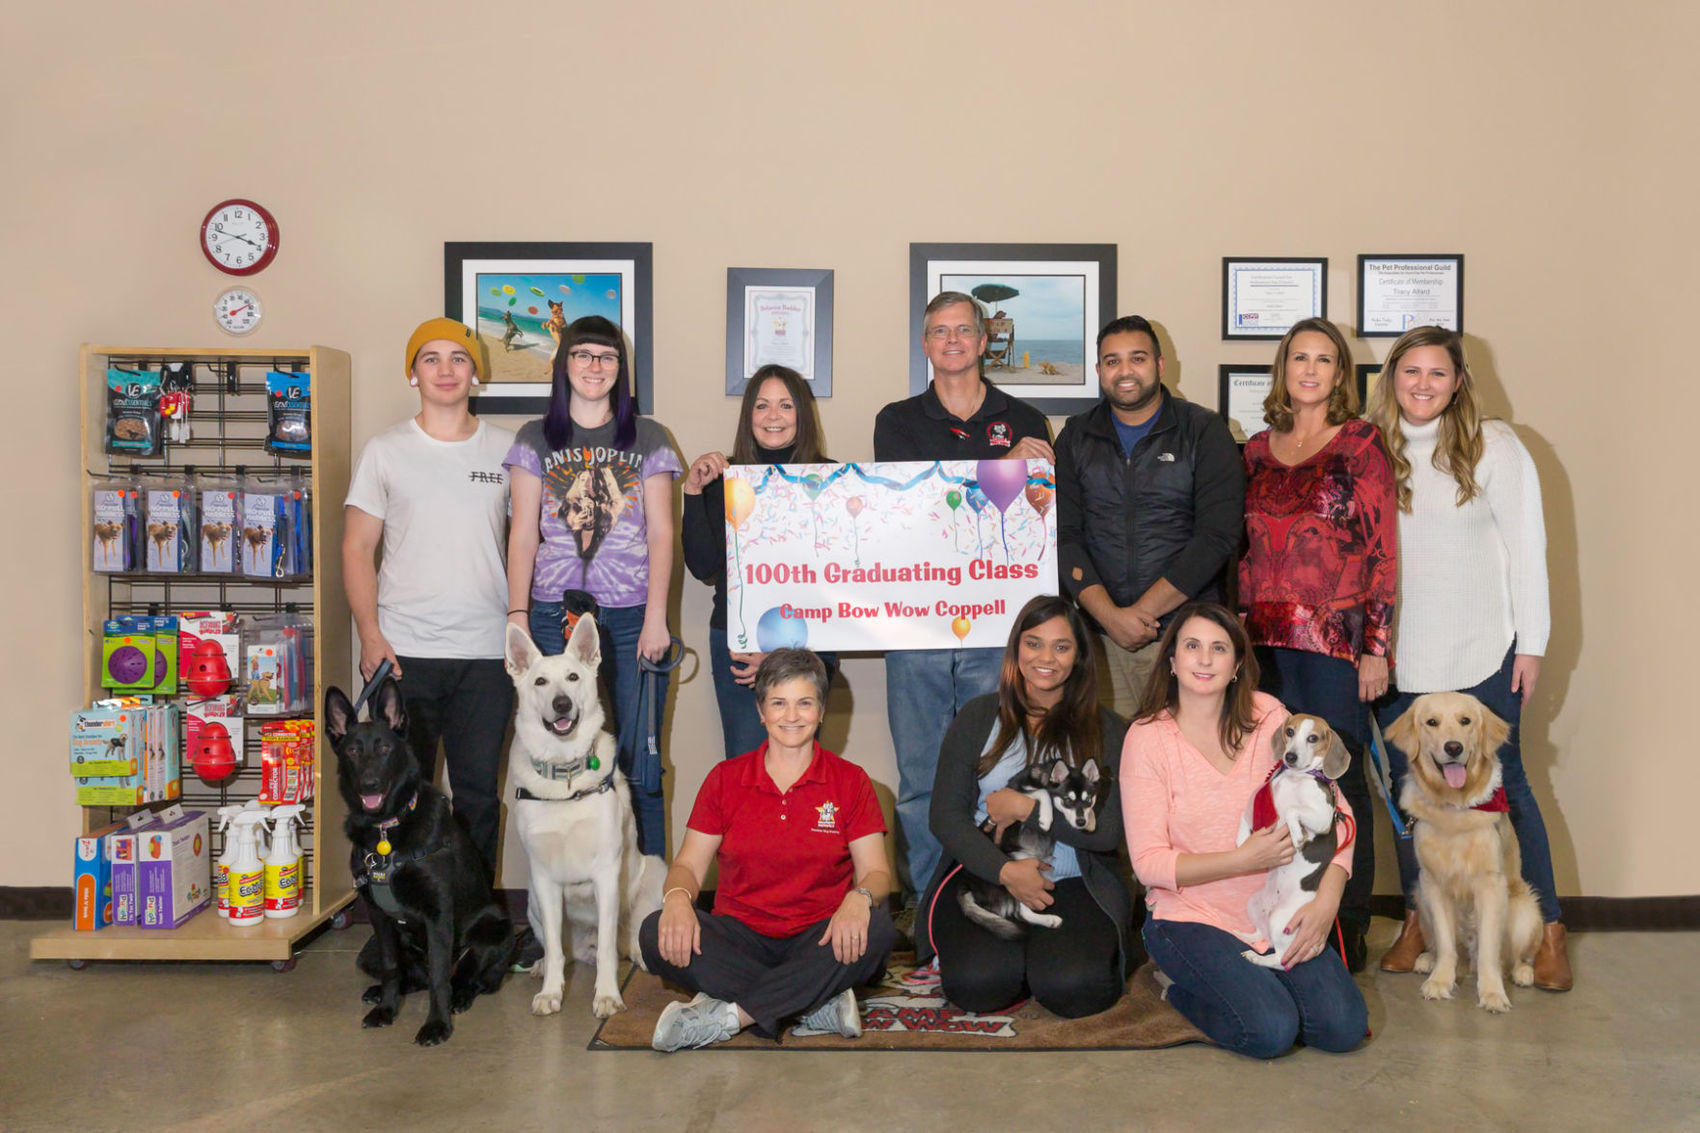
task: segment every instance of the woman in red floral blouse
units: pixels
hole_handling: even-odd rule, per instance
[[[1337,326],[1325,319],[1303,319],[1280,342],[1273,367],[1273,386],[1263,406],[1271,428],[1252,436],[1245,449],[1247,550],[1240,569],[1239,606],[1263,668],[1265,688],[1294,712],[1324,717],[1354,757],[1339,785],[1357,815],[1371,814],[1363,757],[1368,728],[1367,704],[1386,692],[1395,585],[1397,513],[1390,465],[1377,428],[1360,417],[1350,350]],[[1369,897],[1374,878],[1373,839],[1357,837],[1352,874],[1338,910],[1350,969],[1362,969]]]

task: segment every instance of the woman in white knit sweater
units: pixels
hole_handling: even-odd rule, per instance
[[[1504,421],[1482,419],[1459,334],[1431,326],[1412,329],[1393,343],[1369,410],[1389,448],[1398,499],[1400,555],[1394,673],[1395,692],[1376,709],[1384,726],[1403,713],[1418,694],[1437,691],[1467,690],[1512,726],[1509,742],[1499,751],[1512,823],[1519,839],[1525,878],[1538,893],[1546,929],[1535,964],[1537,986],[1567,991],[1572,982],[1545,827],[1522,763],[1517,735],[1521,710],[1533,694],[1550,628],[1544,520],[1537,471],[1527,450]],[[1385,971],[1411,971],[1424,945],[1413,898],[1418,868],[1408,839],[1398,845],[1407,912],[1403,931],[1380,965]],[[1406,770],[1408,754],[1388,745],[1396,796]]]

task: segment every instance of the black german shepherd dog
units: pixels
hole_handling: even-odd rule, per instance
[[[327,733],[338,758],[338,786],[349,811],[344,826],[351,843],[351,868],[355,882],[370,909],[374,930],[373,945],[363,956],[362,968],[379,981],[362,998],[373,1006],[363,1019],[366,1028],[393,1024],[404,992],[429,990],[429,1015],[414,1040],[423,1047],[443,1043],[453,1032],[452,1014],[466,1010],[477,995],[497,992],[510,963],[513,939],[510,919],[494,895],[488,870],[443,793],[424,780],[406,741],[406,720],[399,684],[387,678],[373,697],[370,723],[358,722],[353,705],[340,689],[329,688],[324,702]]]

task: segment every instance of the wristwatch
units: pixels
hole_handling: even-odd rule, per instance
[[[857,887],[852,891],[866,896],[870,904],[870,909],[878,903],[870,890],[864,887]]]

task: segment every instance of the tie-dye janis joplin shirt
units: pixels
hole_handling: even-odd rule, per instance
[[[616,448],[614,422],[590,429],[575,425],[570,445],[560,450],[549,450],[540,420],[522,426],[503,466],[527,471],[542,481],[539,549],[533,573],[531,596],[536,601],[559,602],[565,589],[584,589],[606,608],[642,606],[648,599],[647,526],[643,506],[643,480],[656,475],[680,476],[684,467],[662,428],[649,418],[639,417],[633,444]]]

